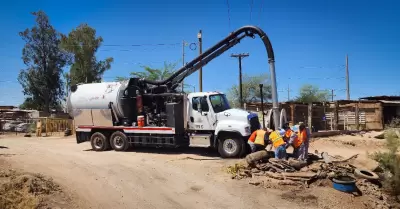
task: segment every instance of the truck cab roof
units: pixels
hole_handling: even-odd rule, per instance
[[[222,92],[215,91],[211,91],[209,92],[197,92],[189,93],[188,96],[191,97],[207,96],[212,95],[221,94],[225,94]]]

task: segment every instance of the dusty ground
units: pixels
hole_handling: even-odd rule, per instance
[[[174,150],[146,149],[132,150],[128,152],[122,152],[108,151],[102,153],[90,151],[90,143],[76,144],[73,137],[63,138],[58,137],[36,138],[29,138],[6,136],[0,136],[0,158],[11,164],[13,168],[29,172],[39,173],[53,178],[72,199],[73,208],[290,208],[363,208],[367,208],[364,197],[357,197],[339,192],[328,187],[315,187],[299,191],[293,189],[283,190],[276,188],[264,188],[251,185],[246,181],[232,180],[225,170],[226,166],[233,164],[236,160],[223,160],[217,157],[214,152],[204,148],[191,148],[183,154]],[[331,155],[340,155],[347,157],[356,154],[361,154],[360,159],[366,158],[366,151],[375,151],[383,146],[384,141],[363,136],[347,136],[318,139],[312,143],[309,150],[327,151]],[[57,207],[68,208],[70,204]]]

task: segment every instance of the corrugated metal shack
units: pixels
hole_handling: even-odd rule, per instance
[[[400,117],[400,97],[370,97],[366,98],[360,98],[360,100],[340,100],[332,102],[317,103],[313,103],[283,102],[279,104],[280,108],[284,108],[287,114],[289,123],[296,124],[299,122],[305,122],[309,127],[313,127],[314,131],[323,130],[382,130],[393,118]],[[259,112],[261,116],[261,103],[246,103],[244,107],[248,110]],[[271,109],[272,107],[272,103],[264,103],[264,110]]]

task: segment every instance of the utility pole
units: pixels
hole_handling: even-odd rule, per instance
[[[290,98],[290,90],[289,85],[288,83],[287,94],[288,99],[287,99],[289,102]]]
[[[346,55],[346,88],[347,96],[347,100],[350,100],[350,92],[349,81],[349,77],[348,62],[348,55]]]
[[[185,45],[186,43],[183,39],[182,44],[182,65],[184,68],[185,64]],[[182,80],[182,85],[181,83],[182,87],[182,92],[184,92],[184,80]]]
[[[231,54],[231,57],[235,57],[239,59],[239,91],[240,97],[239,95],[240,101],[240,105],[242,109],[243,107],[243,103],[242,86],[242,58],[250,56],[249,55],[249,53],[243,53],[239,54]]]
[[[331,99],[332,103],[334,100],[334,96],[337,96],[335,95],[334,94],[334,89],[331,89]]]
[[[197,36],[198,37],[199,45],[199,55],[202,55],[202,30],[200,30]],[[203,91],[202,84],[202,66],[199,70],[199,87],[201,93]]]

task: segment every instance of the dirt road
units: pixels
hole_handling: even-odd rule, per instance
[[[358,200],[329,188],[320,188],[317,195],[310,191],[298,192],[310,196],[301,197],[300,201],[290,198],[291,192],[263,188],[250,185],[245,181],[231,180],[229,175],[224,170],[225,166],[232,164],[234,160],[223,160],[215,156],[214,152],[204,148],[192,148],[181,154],[173,150],[147,149],[133,150],[129,152],[117,152],[113,151],[101,152],[90,151],[90,143],[75,144],[74,138],[34,138],[6,137],[2,136],[0,140],[0,157],[5,158],[13,167],[32,172],[38,172],[51,177],[64,188],[66,192],[71,194],[81,208],[290,208],[342,208],[344,200],[348,208],[349,204],[354,208],[364,208]]]

